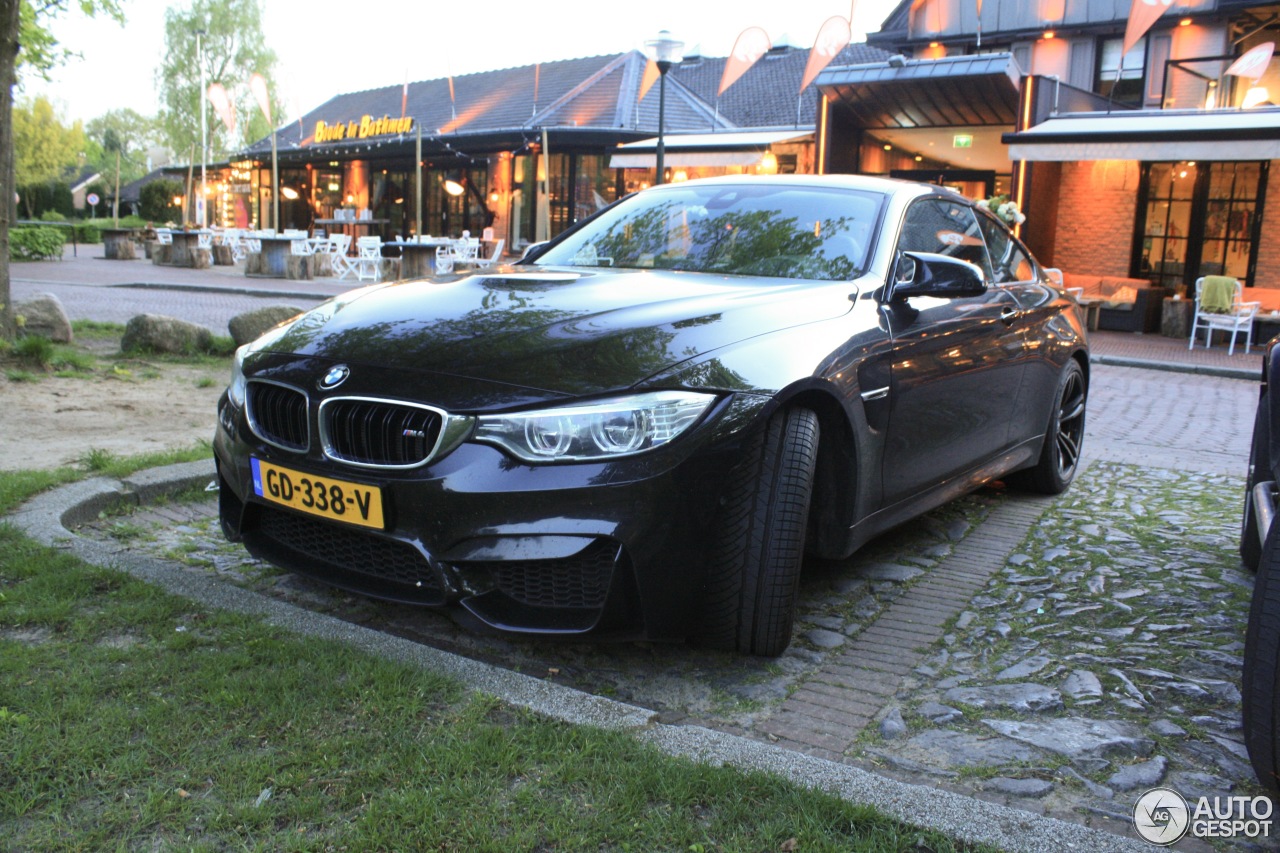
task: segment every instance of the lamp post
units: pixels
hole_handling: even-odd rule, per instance
[[[668,30],[661,30],[655,39],[650,40],[645,43],[660,73],[659,91],[658,139],[656,150],[656,175],[655,184],[664,184],[664,160],[665,156],[664,133],[665,109],[665,78],[672,65],[682,61],[684,43],[674,38]]]
[[[200,106],[201,140],[201,190],[196,202],[200,212],[200,224],[202,228],[207,226],[206,206],[207,208],[206,194],[207,127],[205,74],[202,51],[202,36],[207,32],[203,29],[197,29],[195,33],[197,42],[197,61],[199,70],[200,88],[199,94]]]

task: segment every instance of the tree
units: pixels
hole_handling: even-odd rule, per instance
[[[190,10],[171,8],[166,11],[164,60],[157,78],[162,105],[160,120],[168,146],[182,158],[187,152],[200,152],[201,77],[197,57],[197,31],[201,32],[200,41],[205,87],[216,82],[224,85],[236,105],[237,133],[229,134],[211,107],[207,109],[207,127],[211,159],[218,160],[271,132],[247,87],[251,75],[261,73],[271,86],[276,54],[266,47],[262,33],[260,4],[255,0],[195,0]],[[272,87],[273,118],[279,113],[278,99]]]
[[[58,52],[56,40],[43,23],[65,11],[68,0],[0,0],[0,338],[11,340],[16,334],[10,287],[9,258],[9,228],[15,218],[13,152],[13,90],[17,80],[19,63],[42,75],[67,54]],[[79,7],[86,15],[105,14],[124,22],[117,0],[79,0]]]
[[[88,140],[87,151],[89,164],[114,183],[116,166],[115,149],[120,151],[120,181],[122,185],[141,178],[150,171],[148,164],[148,152],[160,144],[160,125],[157,119],[144,116],[131,109],[116,109],[108,112],[85,123],[85,134]]]
[[[40,188],[66,178],[78,168],[80,155],[85,151],[85,136],[79,121],[75,122],[69,127],[62,125],[51,103],[45,97],[38,97],[33,101],[18,104],[12,111],[12,124],[15,182],[22,199],[27,218],[33,218],[39,213],[35,204],[35,193]]]
[[[177,222],[181,220],[182,208],[172,202],[175,198],[183,195],[184,187],[180,181],[169,179],[157,179],[142,186],[139,193],[139,213],[144,219],[154,222]]]

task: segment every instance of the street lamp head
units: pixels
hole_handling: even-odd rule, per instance
[[[656,38],[646,41],[645,45],[649,54],[656,62],[660,70],[664,73],[674,64],[681,62],[683,57],[684,42],[674,38],[668,30],[661,30]]]

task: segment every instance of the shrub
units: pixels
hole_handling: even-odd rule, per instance
[[[64,228],[37,226],[35,227],[17,227],[10,230],[10,260],[28,260],[47,259],[61,257],[66,236]]]
[[[182,216],[182,208],[173,204],[173,197],[184,195],[183,183],[172,179],[158,179],[143,186],[139,192],[139,206],[143,217],[154,222],[180,221]]]
[[[52,363],[54,355],[54,344],[47,338],[32,336],[20,338],[14,345],[13,350],[14,355],[24,362],[46,369]]]

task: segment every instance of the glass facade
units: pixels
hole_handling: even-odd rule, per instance
[[[1150,163],[1143,166],[1138,228],[1139,238],[1135,262],[1136,274],[1164,287],[1181,288],[1187,293],[1197,277],[1217,274],[1230,275],[1252,286],[1268,162],[1222,162],[1198,163],[1185,161],[1173,163]]]

